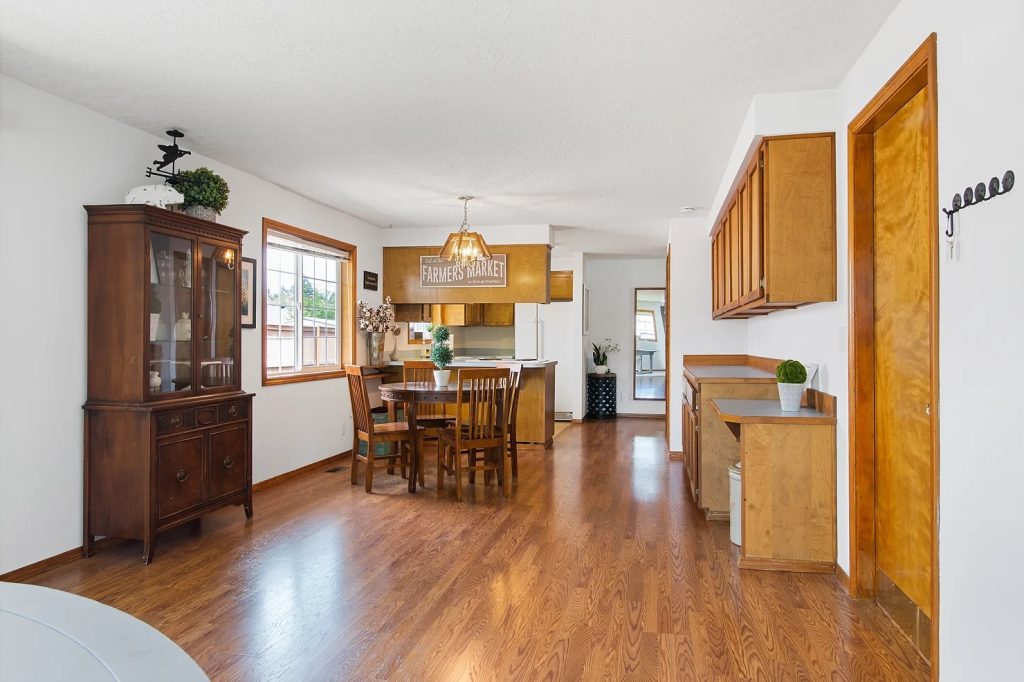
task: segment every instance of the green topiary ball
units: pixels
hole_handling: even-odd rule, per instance
[[[434,327],[431,333],[434,344],[441,344],[445,343],[450,339],[451,333],[449,328],[443,325],[439,325]]]
[[[776,373],[778,383],[797,384],[801,384],[805,382],[807,378],[807,370],[799,361],[793,360],[785,360],[777,366]]]
[[[226,182],[222,177],[204,166],[190,171],[182,171],[178,173],[179,181],[174,188],[183,194],[185,206],[202,206],[212,209],[220,214],[228,203],[229,188]]]

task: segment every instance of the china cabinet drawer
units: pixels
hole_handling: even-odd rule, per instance
[[[248,401],[236,401],[225,403],[218,406],[219,414],[219,422],[224,423],[249,418],[248,409],[249,405]]]
[[[171,434],[195,428],[195,412],[192,408],[191,409],[176,410],[159,413],[157,417],[157,436]]]
[[[204,437],[199,434],[187,438],[163,443],[157,446],[157,495],[158,517],[162,519],[187,510],[202,504],[204,488],[203,445]]]
[[[196,408],[195,413],[195,420],[197,428],[201,428],[215,425],[218,421],[218,406],[214,405],[209,405]]]

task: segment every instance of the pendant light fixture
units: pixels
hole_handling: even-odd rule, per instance
[[[458,263],[464,267],[476,261],[486,261],[492,258],[491,252],[481,235],[476,232],[469,231],[468,218],[468,202],[475,197],[469,196],[462,196],[458,198],[464,202],[464,219],[459,230],[449,235],[439,254],[441,258]]]

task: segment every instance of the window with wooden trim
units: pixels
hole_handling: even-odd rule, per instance
[[[264,268],[263,343],[263,385],[337,377],[344,374],[344,364],[354,362],[354,298],[355,246],[264,218],[263,243]]]
[[[657,336],[654,311],[648,310],[637,310],[635,314],[635,335],[638,340],[647,341],[657,341]]]

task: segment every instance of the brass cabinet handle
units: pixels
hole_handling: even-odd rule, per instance
[[[230,469],[233,465],[234,464],[233,460],[230,456],[226,456],[223,460],[222,462],[223,466],[227,469]]]
[[[182,483],[188,479],[188,473],[183,469],[179,469],[176,474],[176,480]]]
[[[170,420],[171,426],[176,427],[182,425],[182,417],[179,415],[174,415]]]
[[[233,417],[238,415],[238,410],[237,406],[233,405],[228,408],[228,415]]]

